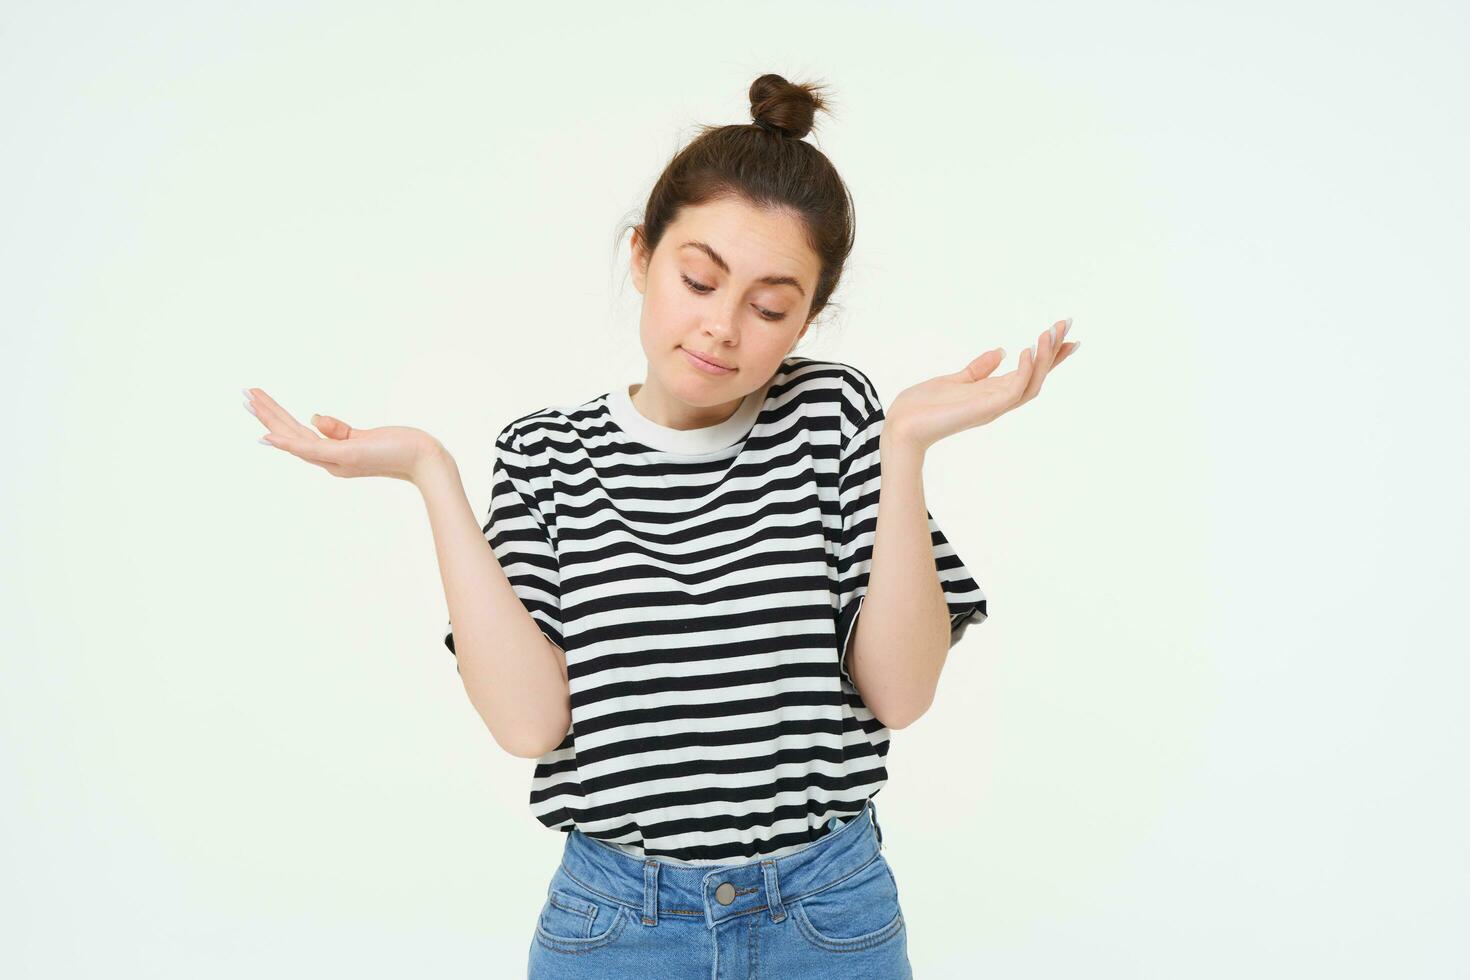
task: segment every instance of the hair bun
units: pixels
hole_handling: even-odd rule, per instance
[[[795,139],[802,139],[812,130],[816,110],[827,108],[826,102],[819,93],[820,85],[791,83],[780,75],[768,73],[761,76],[752,83],[749,93],[753,123],[768,131]]]

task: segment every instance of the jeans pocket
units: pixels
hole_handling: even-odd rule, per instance
[[[792,912],[804,936],[819,948],[830,951],[849,951],[869,948],[892,940],[904,931],[904,922],[895,880],[884,858],[879,855],[854,874],[828,887],[804,897],[792,904]]]
[[[535,934],[542,945],[559,952],[582,952],[613,942],[622,932],[628,921],[628,915],[625,907],[583,888],[559,868],[548,889],[546,899],[538,915]]]

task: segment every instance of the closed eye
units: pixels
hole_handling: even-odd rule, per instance
[[[681,278],[693,292],[699,295],[704,295],[713,291],[713,287],[697,282],[681,272]],[[774,322],[785,318],[786,314],[768,310],[752,304],[753,308],[757,310],[765,320]]]

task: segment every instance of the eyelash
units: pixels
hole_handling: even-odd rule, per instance
[[[694,281],[681,272],[681,277],[691,290],[698,295],[705,295],[714,288]],[[768,316],[767,314],[774,314],[774,312],[759,307],[755,307],[761,314],[763,319],[772,322],[784,319],[786,314],[782,313]]]

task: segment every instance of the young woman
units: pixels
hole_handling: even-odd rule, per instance
[[[536,762],[529,801],[536,818],[567,836],[529,944],[531,977],[910,977],[906,928],[872,799],[885,783],[889,736],[928,709],[950,647],[987,613],[984,594],[923,503],[921,469],[927,447],[1035,398],[1048,371],[1076,349],[1062,320],[1009,373],[995,376],[1002,348],[901,392],[886,411],[869,377],[853,366],[792,353],[837,286],[854,237],[851,197],[829,160],[804,139],[822,102],[816,88],[766,74],[750,87],[753,124],[708,127],[667,165],[632,236],[631,275],[643,297],[640,331],[647,376],[577,404],[548,407],[515,418],[497,435],[488,523],[477,525],[451,455],[427,433],[403,426],[358,430],[331,416],[312,416],[319,436],[254,388],[246,404],[271,431],[264,440],[340,476],[387,476],[413,481],[426,501],[451,619],[444,637],[469,696],[502,748]]]

